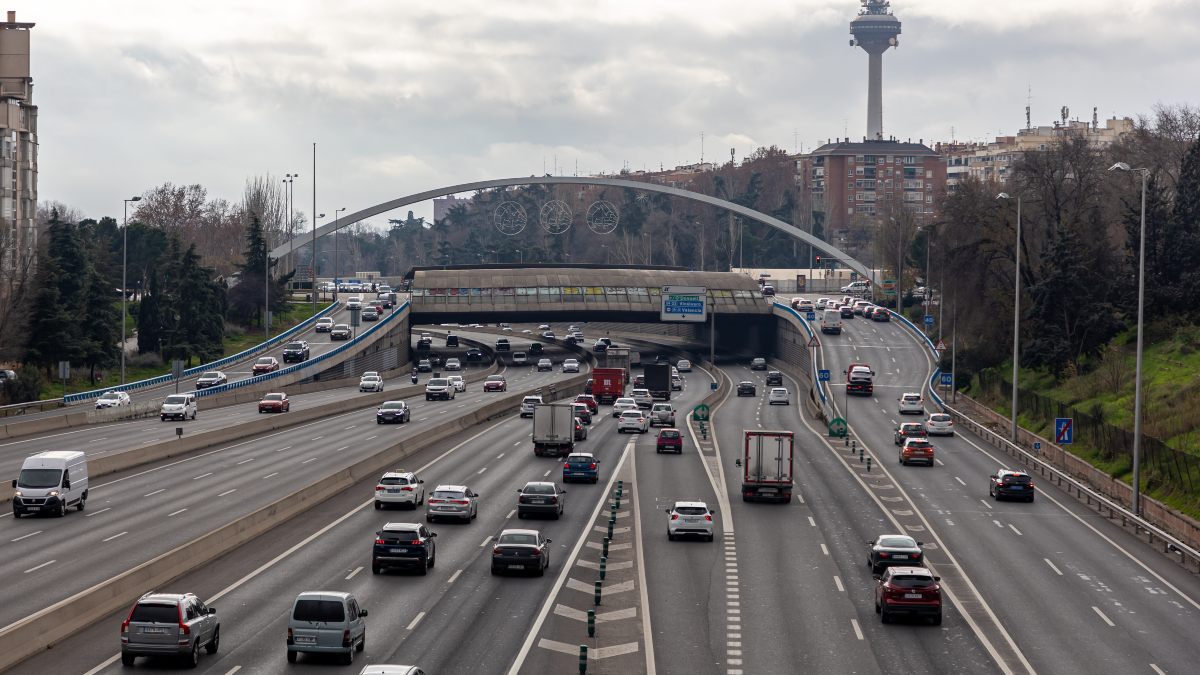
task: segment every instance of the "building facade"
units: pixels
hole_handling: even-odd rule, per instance
[[[31,269],[36,254],[38,237],[36,222],[37,188],[37,108],[33,103],[33,85],[30,73],[30,31],[35,24],[17,22],[15,12],[9,10],[6,22],[0,23],[0,131],[0,249],[0,266],[6,271],[17,269]]]

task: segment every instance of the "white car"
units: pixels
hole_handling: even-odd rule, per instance
[[[427,383],[425,391],[426,401],[436,399],[453,400],[457,391],[447,378],[431,378]]]
[[[825,297],[820,297],[816,302],[816,308],[822,310],[826,309],[831,301],[830,299]]]
[[[384,383],[381,377],[376,374],[365,374],[360,380],[359,388],[360,392],[380,392],[384,390]]]
[[[647,415],[639,410],[626,410],[619,415],[617,425],[618,433],[625,433],[631,431],[643,434],[648,432],[649,426]]]
[[[98,398],[95,405],[95,409],[102,409],[118,407],[130,405],[131,401],[130,397],[125,391],[108,391]]]
[[[668,527],[668,539],[673,541],[678,537],[693,535],[703,537],[710,542],[714,540],[713,525],[713,519],[714,511],[708,508],[707,503],[696,501],[678,501],[670,508],[665,510],[669,514]]]
[[[361,296],[351,296],[347,299],[346,306],[347,308],[352,310],[357,309],[361,310],[363,301]]]
[[[520,417],[533,417],[535,406],[543,404],[543,398],[539,395],[531,395],[523,397],[520,407]]]
[[[923,403],[923,398],[920,393],[915,393],[909,392],[902,395],[898,400],[898,414],[915,414],[924,415],[925,411]]]
[[[420,505],[424,503],[425,491],[422,485],[423,481],[412,472],[404,471],[391,471],[383,474],[375,488],[374,506],[377,510],[393,504],[404,505],[411,509],[415,509]]]
[[[945,413],[931,413],[925,423],[926,431],[928,435],[954,435],[954,422],[950,415]]]
[[[617,398],[613,405],[613,412],[612,416],[615,418],[619,417],[622,412],[629,411],[637,411],[640,409],[637,403],[634,399],[626,397]]]
[[[562,364],[562,373],[580,373],[580,365],[577,359],[570,358],[572,359],[565,359]]]
[[[450,358],[445,361],[443,368],[447,371],[462,371],[462,366],[460,360],[457,358]]]
[[[788,389],[781,387],[775,387],[770,390],[768,398],[769,405],[773,405],[777,404],[788,405],[790,404],[790,395]]]
[[[632,391],[632,397],[638,407],[648,409],[652,407],[653,403],[653,398],[648,389],[639,388]]]
[[[466,392],[466,380],[460,375],[449,375],[447,378],[454,387],[457,392]]]
[[[676,367],[677,371],[681,373],[688,372],[692,372],[692,363],[688,360],[682,359],[677,362]]]
[[[541,324],[538,326],[538,330],[549,330],[551,327],[547,324]]]

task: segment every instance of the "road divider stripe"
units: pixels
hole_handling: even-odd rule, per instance
[[[1092,606],[1092,608],[1097,615],[1110,627],[1115,627],[1115,623],[1110,620],[1101,610],[1098,606]]]

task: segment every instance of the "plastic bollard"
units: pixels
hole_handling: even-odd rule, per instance
[[[602,587],[603,581],[596,580],[594,588],[594,604],[598,607],[601,603]]]
[[[587,672],[587,645],[579,645],[579,672],[582,674]]]
[[[588,636],[594,639],[596,632],[596,617],[594,608],[587,611]]]
[[[608,558],[610,538],[607,537],[603,539],[603,544],[602,557]]]
[[[606,571],[607,557],[601,557],[599,564],[599,575],[601,580],[604,580],[606,577]]]
[[[866,457],[866,467],[868,472],[872,471],[871,470],[871,467],[872,461],[870,457]]]
[[[859,459],[860,463],[864,461],[864,455],[863,448],[859,448]]]

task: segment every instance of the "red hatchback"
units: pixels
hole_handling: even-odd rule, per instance
[[[273,357],[261,357],[253,364],[252,373],[255,375],[265,374],[279,370],[280,366],[278,360]]]
[[[678,429],[670,428],[664,428],[659,431],[656,444],[656,453],[671,452],[678,454],[682,454],[682,435]]]
[[[897,616],[906,615],[930,619],[934,625],[940,625],[942,621],[942,601],[940,585],[940,577],[935,576],[925,567],[889,567],[879,575],[873,575],[876,580],[875,599],[875,611],[880,614],[882,623],[889,623]]]

